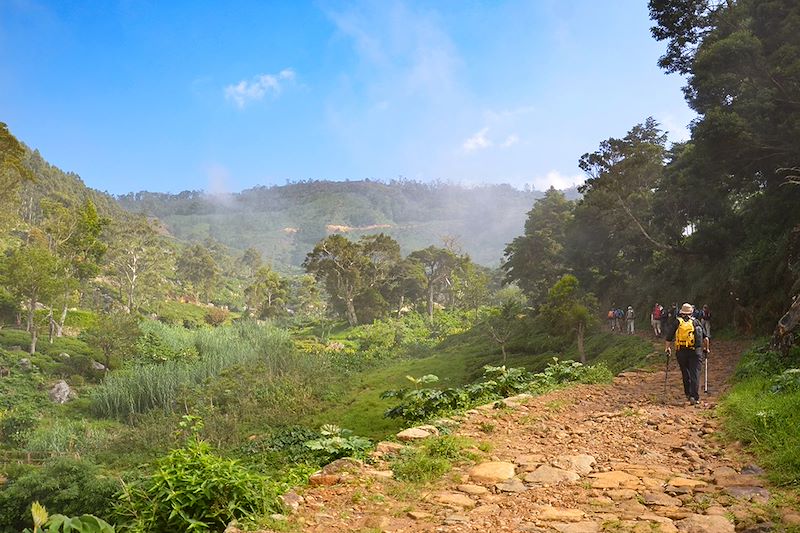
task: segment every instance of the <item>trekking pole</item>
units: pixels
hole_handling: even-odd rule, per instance
[[[704,393],[708,393],[708,358],[710,354],[710,351],[706,351],[704,359],[705,359],[704,366]]]
[[[671,356],[671,348],[667,348],[666,353],[667,355],[666,360],[665,373],[664,388],[663,403],[666,405],[667,401],[668,379],[669,363]]]

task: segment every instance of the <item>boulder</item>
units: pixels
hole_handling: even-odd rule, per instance
[[[49,397],[51,401],[59,404],[63,404],[76,397],[77,395],[64,380],[60,380],[53,386],[49,392]]]
[[[507,480],[515,476],[515,466],[513,463],[496,461],[478,464],[469,471],[469,476],[472,481],[479,483],[495,483]]]
[[[91,365],[93,370],[98,371],[106,371],[106,366],[96,361],[92,361]]]
[[[58,354],[58,358],[63,359],[63,360],[70,359],[70,355],[69,354],[65,352],[62,352]]]
[[[20,368],[24,371],[31,371],[33,367],[32,363],[31,362],[28,358],[23,358],[19,360],[18,364]]]

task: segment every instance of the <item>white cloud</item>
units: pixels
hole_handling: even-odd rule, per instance
[[[510,147],[518,143],[520,139],[518,135],[516,134],[509,134],[505,140],[502,144],[503,147]]]
[[[286,83],[294,81],[296,75],[293,69],[287,68],[275,75],[269,74],[263,74],[255,76],[251,81],[243,80],[234,85],[229,85],[225,87],[225,98],[233,102],[239,109],[243,109],[250,102],[261,100],[268,93],[275,95],[279,94],[282,90]]]
[[[493,142],[487,138],[488,127],[482,129],[464,141],[462,146],[464,150],[468,152],[485,149],[493,146]]]
[[[557,189],[562,189],[569,188],[582,183],[585,181],[585,176],[580,174],[571,176],[565,175],[556,170],[551,170],[546,175],[533,178],[532,185],[538,190],[544,190],[552,186]]]

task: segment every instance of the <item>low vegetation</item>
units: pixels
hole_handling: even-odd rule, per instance
[[[759,461],[767,470],[772,482],[800,488],[800,409],[800,347],[795,347],[785,356],[772,350],[764,342],[745,353],[737,369],[734,386],[721,405],[721,412],[724,418],[726,433],[730,439],[742,442],[758,457]]]

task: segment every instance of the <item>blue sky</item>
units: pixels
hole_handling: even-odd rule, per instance
[[[682,78],[665,74],[655,65],[664,47],[650,37],[646,0],[412,1],[379,0],[368,2],[157,0],[0,0],[0,120],[19,138],[60,168],[78,173],[89,186],[117,194],[141,190],[173,192],[189,189],[231,191],[301,179],[435,179],[464,183],[510,183],[516,186],[565,186],[582,179],[576,161],[606,138],[621,135],[652,114],[676,141],[687,138],[686,126],[694,116],[682,99]]]

